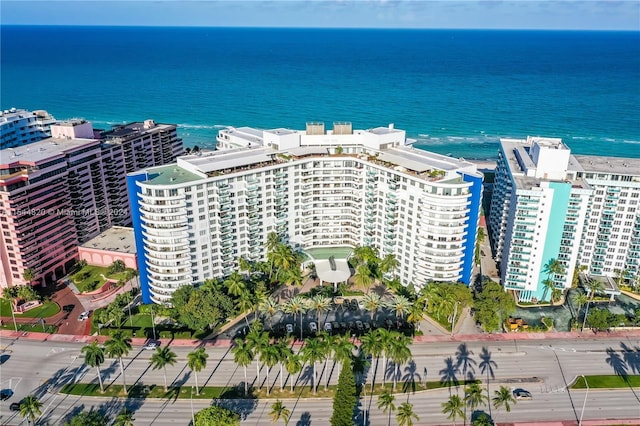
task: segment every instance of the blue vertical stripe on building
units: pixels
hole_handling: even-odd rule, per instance
[[[146,172],[142,171],[136,173],[128,174],[127,179],[128,195],[131,212],[132,222],[136,246],[139,280],[143,303],[146,304],[152,303],[149,288],[148,273],[146,263],[146,254],[142,231],[142,220],[140,216],[139,203],[139,188],[136,183],[137,182],[149,180]]]
[[[472,275],[474,264],[475,245],[477,234],[479,216],[482,203],[483,179],[482,177],[466,174],[462,174],[463,180],[471,183],[470,189],[469,206],[468,204],[469,212],[465,222],[465,226],[467,242],[464,252],[462,276],[460,281],[470,286],[472,280]]]

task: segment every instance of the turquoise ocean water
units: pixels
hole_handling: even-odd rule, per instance
[[[524,137],[531,135],[562,137],[575,153],[640,157],[640,32],[401,30],[80,27],[1,27],[1,108],[46,109],[57,118],[85,117],[101,129],[117,123],[148,119],[177,124],[186,144],[213,147],[217,129],[225,126],[282,127],[303,129],[306,121],[325,121],[330,129],[332,121],[351,121],[356,129],[394,124],[416,140],[418,147],[469,159],[495,159],[499,137]]]

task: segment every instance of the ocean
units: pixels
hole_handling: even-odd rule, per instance
[[[640,157],[640,32],[322,29],[102,27],[49,27],[1,26],[0,108],[46,109],[58,119],[82,117],[93,122],[96,128],[151,118],[159,122],[176,123],[187,146],[214,147],[217,130],[225,126],[304,129],[306,121],[324,121],[329,130],[334,121],[348,121],[359,129],[393,125],[407,131],[407,136],[415,139],[417,147],[453,156],[480,160],[496,158],[499,137],[549,136],[562,138],[576,154]]]

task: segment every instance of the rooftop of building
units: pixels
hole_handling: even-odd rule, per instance
[[[99,145],[98,140],[88,139],[79,139],[48,138],[19,147],[0,150],[1,165],[8,165],[20,163],[31,163],[35,164],[92,144]]]
[[[559,140],[561,139],[529,137],[525,139],[501,139],[501,144],[514,181],[518,188],[527,189],[538,187],[544,179],[525,175],[523,168],[535,168],[536,166],[529,154],[532,142],[543,143],[545,147],[571,150]],[[627,175],[632,176],[640,176],[640,158],[612,157],[581,155],[570,155],[568,159],[567,172],[576,172]],[[588,184],[581,179],[564,179],[563,181],[572,183],[574,187],[589,188]]]
[[[122,253],[136,253],[135,241],[133,228],[115,226],[108,229],[99,235],[81,245],[81,247],[92,249]]]
[[[54,117],[45,110],[37,110],[31,111],[24,109],[11,108],[6,110],[0,110],[0,123],[4,123],[27,117],[35,117],[42,120],[55,120]]]
[[[149,131],[156,130],[166,130],[176,126],[172,124],[165,124],[157,123],[153,120],[146,120],[142,122],[133,122],[126,124],[113,126],[111,130],[104,131],[101,136],[105,139],[110,140],[121,138],[125,138]]]
[[[149,180],[144,183],[158,185],[168,185],[181,184],[199,180],[200,180],[204,177],[202,176],[191,172],[175,164],[169,165],[159,166],[148,170]]]
[[[602,173],[640,176],[640,158],[612,157],[578,155],[574,155],[577,164],[570,168],[570,170],[590,172]]]

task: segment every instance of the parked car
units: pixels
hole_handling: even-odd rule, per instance
[[[329,322],[325,322],[324,326],[324,330],[330,333],[332,332],[333,328],[331,323]]]
[[[9,389],[4,389],[0,391],[0,400],[3,401],[9,399],[13,394],[14,393],[13,390]]]
[[[295,331],[294,330],[293,324],[289,323],[285,325],[285,329],[287,334],[291,334]]]
[[[159,342],[155,341],[149,341],[143,346],[143,350],[154,350],[160,346]]]
[[[355,321],[355,325],[357,330],[359,331],[363,331],[364,327],[362,322],[358,320],[359,321]]]
[[[20,403],[11,403],[9,408],[11,412],[12,411],[20,411]]]
[[[371,330],[371,324],[369,322],[365,322],[363,323],[365,332],[367,332]]]
[[[347,324],[347,329],[351,331],[354,331],[355,329],[355,323],[353,321],[349,321]]]
[[[532,397],[531,393],[523,389],[516,389],[512,391],[515,398],[515,399],[520,400],[528,400],[532,399]]]
[[[340,332],[340,329],[341,327],[339,322],[334,321],[332,322],[331,323],[332,327],[335,332]]]
[[[318,329],[317,328],[317,324],[315,322],[311,322],[310,324],[309,322],[309,329],[311,333],[317,333]]]
[[[345,332],[349,330],[347,323],[343,322],[338,323],[340,324],[340,328],[342,332]]]
[[[63,311],[69,313],[75,308],[75,305],[73,304],[63,305]]]
[[[90,309],[89,311],[85,311],[80,314],[78,318],[78,321],[83,321],[89,318],[92,312]]]

